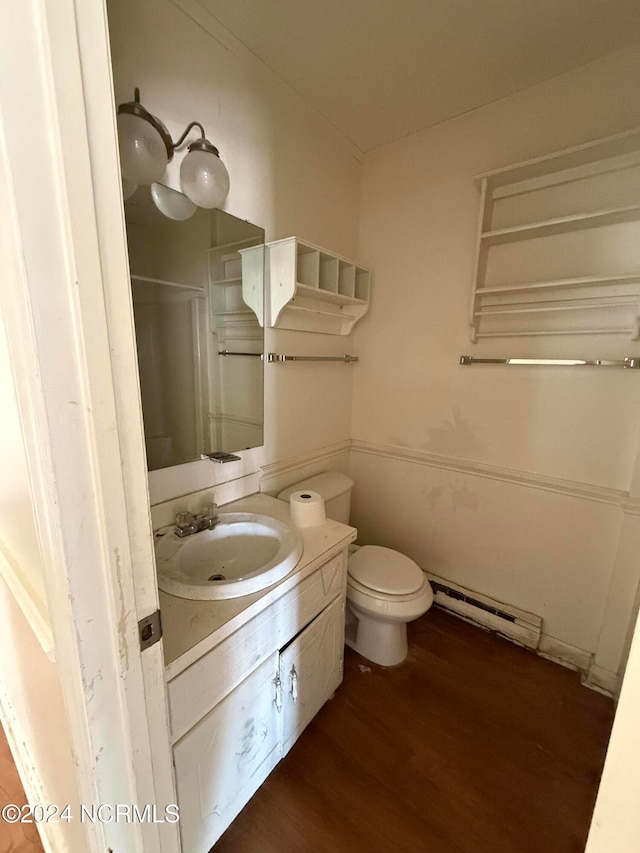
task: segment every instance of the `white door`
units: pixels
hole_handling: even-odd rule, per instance
[[[42,557],[47,608],[29,606],[30,588],[23,584],[21,606],[25,616],[36,611],[49,622],[39,630],[43,638],[49,630],[67,715],[80,793],[85,804],[155,804],[159,811],[175,801],[161,642],[141,652],[137,622],[155,612],[158,605],[151,537],[145,461],[111,83],[107,25],[103,3],[68,0],[29,0],[0,4],[0,171],[5,187],[2,249],[16,262],[5,269],[0,297],[29,471],[32,503]],[[180,848],[176,824],[128,823],[123,820],[91,825],[83,852],[172,853]]]

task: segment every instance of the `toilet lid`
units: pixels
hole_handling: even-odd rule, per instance
[[[363,546],[349,558],[348,573],[355,581],[368,588],[382,593],[402,595],[410,594],[419,590],[424,580],[424,574],[418,565],[408,557],[394,550],[378,546]]]

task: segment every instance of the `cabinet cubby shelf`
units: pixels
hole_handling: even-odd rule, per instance
[[[369,307],[371,274],[369,270],[327,250],[293,237],[266,244],[266,262],[268,326],[329,334],[348,335],[357,321],[366,313]]]
[[[478,176],[481,195],[474,276],[469,315],[472,342],[480,338],[556,335],[635,334],[640,293],[640,204],[636,203],[640,193],[640,128]],[[584,328],[588,311],[590,329]],[[545,236],[555,239],[534,243]]]
[[[328,291],[318,288],[302,284],[298,282],[296,285],[296,291],[301,295],[308,296],[311,298],[325,302],[332,303],[340,306],[349,305],[358,305],[365,306],[369,303],[365,300],[335,292]]]

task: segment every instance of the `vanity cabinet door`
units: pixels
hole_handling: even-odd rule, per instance
[[[280,676],[283,690],[282,731],[283,753],[287,752],[319,709],[334,692],[342,681],[344,645],[344,596],[339,596],[323,611],[280,653]]]
[[[178,742],[174,745],[174,755],[183,853],[205,853],[213,845],[268,775],[280,759],[279,730],[280,714],[276,706],[276,680],[279,657],[277,652],[263,663]]]

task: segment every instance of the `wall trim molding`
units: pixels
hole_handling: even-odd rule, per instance
[[[626,491],[523,471],[516,469],[505,468],[471,460],[460,459],[417,449],[388,445],[383,445],[361,440],[352,440],[351,451],[436,468],[454,471],[463,474],[482,477],[514,485],[566,495],[574,498],[592,501],[617,507],[627,514],[640,515],[640,498],[634,497]]]
[[[51,661],[55,661],[55,646],[52,629],[46,602],[42,600],[17,562],[9,552],[4,542],[0,541],[0,575],[13,595],[24,616],[38,640],[45,654]]]
[[[544,623],[542,617],[461,586],[447,579],[432,574],[423,570],[429,581],[444,585],[473,599],[510,615],[513,621],[499,617],[481,607],[442,593],[434,586],[434,604],[463,620],[493,632],[514,643],[529,648],[540,656],[562,666],[581,673],[581,682],[584,686],[609,696],[616,696],[618,691],[618,675],[593,664],[593,654],[543,632]]]
[[[582,680],[583,685],[591,689],[609,696],[617,697],[619,693],[620,683],[620,678],[617,673],[614,673],[593,663]]]
[[[349,453],[353,442],[349,439],[337,443],[310,451],[295,457],[291,457],[271,463],[262,466],[262,479],[263,487],[265,481],[287,474],[312,464],[318,464],[343,453]]]
[[[540,656],[573,670],[586,674],[593,660],[593,654],[589,652],[543,632],[541,636],[537,651]]]

